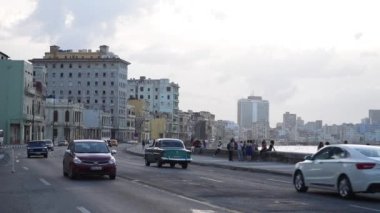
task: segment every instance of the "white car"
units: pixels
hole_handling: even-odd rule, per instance
[[[306,156],[304,161],[300,162],[295,165],[295,170],[293,176],[293,183],[297,192],[306,192],[309,187],[313,187],[333,190],[338,192],[342,198],[348,198],[353,197],[355,193],[373,193],[380,192],[380,147],[376,146],[362,145],[340,144],[342,145],[330,145],[323,148],[313,155],[311,156]]]

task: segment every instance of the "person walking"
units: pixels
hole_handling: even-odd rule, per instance
[[[219,139],[218,146],[216,148],[214,155],[215,156],[219,153],[222,148],[223,145],[222,140]]]
[[[324,147],[324,143],[321,141],[320,141],[318,146],[317,149],[318,150]]]
[[[271,140],[270,143],[270,147],[269,145],[268,151],[276,151],[274,147],[274,140]]]
[[[247,144],[246,151],[246,155],[250,161],[251,160],[253,159],[253,150],[252,141],[250,140],[249,139]]]
[[[229,161],[233,161],[233,152],[235,148],[234,149],[235,145],[235,142],[233,138],[231,138],[231,139],[227,146],[228,153],[229,159]]]
[[[238,144],[237,148],[238,160],[241,161],[243,160],[243,143],[241,140]]]

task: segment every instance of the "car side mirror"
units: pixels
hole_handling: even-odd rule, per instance
[[[304,157],[304,160],[312,160],[312,156],[310,155],[308,155]]]
[[[71,155],[72,155],[71,151],[72,150],[68,149],[64,151],[66,152],[64,153]]]
[[[117,151],[115,150],[111,150],[111,155],[116,155],[117,153]]]

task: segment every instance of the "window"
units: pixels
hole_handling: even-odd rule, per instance
[[[81,81],[78,81],[78,86],[82,85],[81,84]]]
[[[96,96],[97,94],[98,96],[98,91],[97,90],[94,91]]]
[[[114,86],[114,82],[112,80],[111,82],[111,86]]]
[[[89,71],[87,74],[88,79],[90,76],[91,76]]]
[[[72,92],[71,91],[70,89],[68,92],[68,93],[70,96]]]
[[[63,78],[64,77],[64,73],[60,73],[60,77]]]
[[[53,63],[52,68],[56,68],[56,64],[54,64]]]
[[[78,68],[82,68],[81,63],[80,65],[79,63]]]
[[[158,95],[155,95],[155,100],[158,100]]]
[[[98,103],[98,101],[99,100],[95,99],[95,103]]]
[[[70,120],[70,114],[68,110],[65,112],[65,122],[69,122]]]
[[[148,95],[148,99],[150,99],[150,95]]]
[[[54,79],[56,77],[56,73],[53,73],[52,76]]]
[[[140,95],[140,99],[143,99],[145,97],[142,95]]]
[[[106,86],[106,82],[104,80],[103,82],[103,86]]]
[[[77,93],[79,95],[81,95],[81,90],[78,90]]]
[[[95,73],[95,77],[97,78],[98,77],[98,73]]]
[[[167,91],[170,92],[171,91],[171,87],[167,87]]]
[[[89,89],[88,91],[87,89],[86,94],[89,95],[90,93]]]
[[[58,112],[56,109],[53,113],[53,120],[54,122],[58,122]]]
[[[103,95],[106,95],[106,91],[104,89],[102,92]]]
[[[81,78],[81,73],[78,73],[78,78]]]
[[[95,86],[98,86],[98,82],[96,80],[95,82]]]
[[[60,90],[60,95],[63,95],[63,90]]]
[[[69,73],[69,78],[72,78],[72,73]]]
[[[90,86],[90,82],[88,80],[87,85],[88,86]]]
[[[170,95],[167,95],[167,99],[170,100]]]
[[[72,64],[69,64],[69,68],[72,68]]]
[[[114,91],[112,89],[111,94],[112,95],[114,95]]]
[[[89,104],[90,102],[89,98],[88,100],[87,98],[86,103]]]
[[[140,87],[140,90],[141,92],[144,91],[144,87]]]
[[[106,77],[106,73],[104,71],[103,73],[103,77]]]
[[[155,88],[155,91],[158,92],[158,88]]]
[[[103,68],[106,68],[106,64],[103,64]]]

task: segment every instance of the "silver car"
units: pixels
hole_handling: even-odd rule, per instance
[[[296,164],[293,177],[293,181],[295,188],[298,192],[306,192],[309,187],[319,188],[337,191],[342,198],[348,198],[353,197],[355,193],[376,193],[380,192],[380,147],[376,146],[345,144],[339,145],[330,145],[323,148],[315,154],[311,156],[306,156],[305,160]]]

